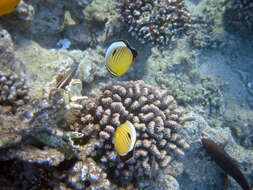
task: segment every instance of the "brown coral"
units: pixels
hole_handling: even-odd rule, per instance
[[[70,174],[68,177],[68,182],[77,189],[82,189],[86,187],[87,187],[86,183],[90,183],[92,187],[91,189],[110,189],[111,185],[110,181],[107,178],[107,177],[106,173],[103,172],[101,168],[97,166],[96,162],[94,162],[94,160],[90,158],[85,159],[87,160],[76,162],[74,166],[71,170]]]
[[[23,105],[29,101],[28,90],[28,88],[25,83],[24,76],[23,78],[24,72],[23,63],[15,58],[14,45],[11,36],[6,30],[2,29],[0,31],[0,106],[2,105],[6,106],[7,105],[13,106],[15,107]]]
[[[98,137],[100,140],[100,144],[97,148],[96,154],[92,157],[104,170],[113,182],[119,184],[126,184],[132,182],[137,179],[150,175],[152,158],[153,156],[156,164],[161,169],[166,167],[175,157],[184,155],[183,149],[189,146],[180,134],[184,122],[182,122],[185,117],[184,111],[182,107],[178,107],[174,101],[173,97],[167,94],[167,92],[152,87],[146,84],[142,81],[132,81],[128,82],[121,82],[105,84],[100,85],[102,93],[97,102],[90,101],[84,106],[88,109],[88,113],[94,117],[94,122],[99,124],[100,127]],[[113,137],[115,129],[127,120],[131,121],[136,128],[137,136],[137,141],[135,146],[135,150],[133,158],[126,162],[121,162],[113,146]]]
[[[9,70],[10,71],[2,72],[4,71],[0,71],[0,105],[6,105],[19,106],[23,105],[28,102],[30,98],[28,95],[28,88],[25,84],[25,80],[24,79],[19,77],[18,75],[13,72]]]
[[[131,0],[125,0],[119,4],[119,9],[122,15],[123,20],[129,25],[129,32],[135,37],[143,43],[150,42],[161,45],[167,45],[183,34],[190,28],[191,24],[191,20],[189,12],[186,7],[183,0],[158,0],[154,1],[148,0],[137,0],[139,1]]]
[[[142,179],[150,176],[153,164],[156,170],[162,170],[167,167],[175,157],[184,155],[183,149],[189,146],[185,141],[180,132],[184,125],[187,118],[182,107],[177,106],[172,96],[168,95],[166,91],[163,91],[146,84],[142,81],[130,81],[128,82],[122,82],[103,84],[100,85],[101,94],[97,100],[90,99],[83,104],[84,110],[67,110],[64,100],[62,89],[50,89],[47,99],[46,96],[41,100],[33,100],[30,105],[22,107],[23,112],[19,117],[31,128],[25,128],[22,134],[29,134],[36,138],[41,143],[26,140],[26,144],[22,141],[20,146],[12,147],[7,150],[2,150],[3,155],[0,159],[8,163],[10,159],[20,162],[20,160],[30,164],[35,163],[41,167],[45,165],[56,167],[53,171],[46,179],[54,182],[48,185],[51,187],[81,189],[85,188],[96,189],[100,188],[109,189],[113,187],[120,186],[130,187],[129,184],[133,185],[137,187]],[[116,128],[127,120],[131,121],[136,128],[137,134],[137,139],[133,158],[126,162],[120,161],[113,144],[113,136]],[[71,163],[67,168],[62,168],[62,165],[67,165]],[[35,143],[30,146],[30,142]],[[66,124],[63,118],[67,120]],[[30,184],[30,180],[26,181]]]

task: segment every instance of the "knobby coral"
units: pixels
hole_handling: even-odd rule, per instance
[[[23,105],[29,101],[28,88],[25,83],[25,80],[23,74],[22,62],[16,59],[14,49],[14,45],[11,36],[6,30],[2,29],[0,31],[0,105],[20,106]]]
[[[125,0],[119,4],[119,9],[121,13],[123,19],[125,23],[129,24],[129,32],[131,32],[131,35],[135,37],[143,43],[150,42],[161,45],[167,45],[171,42],[175,41],[175,39],[179,37],[183,34],[190,28],[191,24],[191,18],[189,12],[186,7],[183,0],[136,0]]]
[[[2,72],[4,71],[0,71],[0,105],[6,105],[19,106],[23,105],[28,102],[30,98],[28,94],[28,88],[25,84],[25,80],[22,78],[21,78],[15,73],[9,70],[10,71]]]
[[[182,107],[177,106],[172,96],[168,95],[167,92],[150,86],[141,81],[132,81],[128,82],[122,82],[103,84],[100,85],[102,93],[97,101],[89,101],[85,106],[87,110],[81,114],[81,121],[72,125],[79,129],[80,123],[85,124],[89,123],[98,124],[97,133],[99,137],[99,145],[97,146],[95,154],[91,154],[93,158],[108,175],[112,182],[118,184],[127,184],[144,177],[148,177],[151,171],[152,161],[156,170],[166,168],[172,160],[179,156],[184,156],[183,148],[190,147],[179,133],[183,128],[187,118]],[[114,148],[113,141],[113,136],[117,126],[118,126],[127,120],[132,122],[136,129],[137,133],[137,141],[135,146],[135,150],[133,158],[126,162],[120,161]]]

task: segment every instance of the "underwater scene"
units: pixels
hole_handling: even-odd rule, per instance
[[[253,0],[0,0],[0,190],[253,190]]]

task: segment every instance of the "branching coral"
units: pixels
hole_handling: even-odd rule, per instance
[[[19,67],[23,64],[20,61],[15,58],[14,47],[14,45],[10,35],[6,30],[2,29],[1,31],[0,29],[0,105],[4,105],[19,106],[23,105],[29,101],[28,90],[28,88],[25,83],[25,80],[22,75],[22,69]]]
[[[19,106],[23,105],[28,102],[30,98],[28,95],[28,88],[25,84],[25,80],[19,77],[18,75],[11,71],[5,72],[0,71],[0,104],[2,105],[6,105]]]
[[[191,25],[191,20],[189,12],[186,7],[183,0],[158,0],[154,1],[148,0],[140,0],[136,1],[132,0],[124,0],[119,6],[120,11],[122,15],[123,20],[129,25],[129,32],[143,43],[150,42],[161,45],[166,45],[173,41],[178,37],[185,33],[189,29]]]
[[[102,93],[98,101],[89,101],[85,106],[87,110],[81,116],[80,122],[73,125],[79,126],[86,123],[98,123],[100,128],[97,131],[101,143],[97,147],[96,153],[92,157],[103,169],[107,173],[109,178],[115,183],[120,184],[128,184],[139,178],[146,177],[150,175],[152,164],[152,158],[154,158],[154,165],[156,165],[156,169],[166,168],[171,161],[177,156],[184,156],[183,149],[189,146],[180,134],[180,130],[183,129],[183,125],[187,118],[182,107],[176,105],[172,96],[168,95],[166,91],[162,91],[146,84],[142,81],[132,81],[128,82],[119,82],[115,84],[111,83],[107,84],[101,84],[100,86]],[[135,147],[134,157],[126,162],[121,162],[113,146],[113,135],[117,126],[118,126],[127,120],[131,121],[135,127],[137,132],[137,141]]]

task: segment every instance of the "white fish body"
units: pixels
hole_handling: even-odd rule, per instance
[[[106,62],[107,62],[110,55],[113,51],[115,49],[119,47],[126,47],[127,45],[122,41],[118,41],[113,43],[108,47],[108,48],[106,52],[106,54],[105,58]]]

